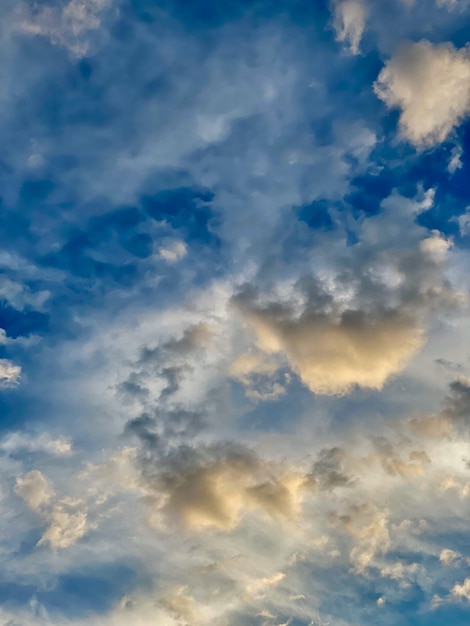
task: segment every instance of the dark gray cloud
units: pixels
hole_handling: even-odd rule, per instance
[[[327,491],[331,491],[337,488],[352,487],[356,484],[356,478],[347,473],[345,467],[346,452],[341,447],[333,447],[335,448],[325,449],[320,452],[317,459],[313,464],[311,473],[307,475],[308,484],[313,488]]]

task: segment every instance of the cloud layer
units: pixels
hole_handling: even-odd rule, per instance
[[[39,2],[1,3],[0,174],[0,471],[0,626],[345,626],[469,624],[468,541],[470,400],[469,309],[469,61],[463,28],[468,2],[389,1],[277,2],[46,0]]]

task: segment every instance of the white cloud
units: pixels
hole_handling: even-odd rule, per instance
[[[365,28],[368,15],[368,8],[363,0],[338,0],[333,3],[334,17],[333,23],[336,33],[336,39],[341,42],[345,43],[348,47],[352,54],[359,54],[360,49],[359,47]]]
[[[101,24],[101,14],[110,4],[110,0],[71,0],[61,7],[44,5],[31,7],[25,4],[19,5],[17,29],[24,34],[45,36],[55,45],[61,45],[67,48],[74,57],[83,57],[89,52],[89,43],[86,37],[88,32],[99,28]]]
[[[0,359],[0,388],[8,388],[17,386],[19,384],[21,376],[21,367],[12,363],[9,359]]]
[[[461,556],[459,553],[449,549],[442,549],[439,559],[442,564],[446,567],[451,567],[457,565],[461,558]]]
[[[177,241],[170,242],[165,246],[159,248],[158,252],[163,259],[169,263],[174,263],[184,258],[187,254],[187,248],[186,244],[182,241],[176,240]]]
[[[274,378],[280,366],[279,362],[265,353],[260,352],[249,352],[240,354],[230,365],[228,370],[230,375],[244,386],[246,395],[253,400],[273,400],[280,397],[286,393],[286,385],[290,380],[290,376],[286,373],[279,381]]]
[[[65,437],[52,438],[46,433],[36,436],[28,435],[21,432],[12,432],[0,441],[0,449],[8,454],[24,451],[39,452],[44,452],[58,456],[68,456],[72,451],[72,445],[70,440]]]
[[[15,492],[22,498],[29,508],[36,512],[41,512],[51,501],[55,494],[49,482],[43,474],[39,470],[34,470],[22,476],[18,477],[16,481]]]
[[[14,281],[2,275],[0,282],[0,297],[8,302],[10,306],[19,311],[23,311],[28,304],[38,310],[42,309],[50,294],[47,290],[41,290],[34,292],[27,286],[19,282]]]
[[[470,235],[470,207],[467,207],[465,213],[464,213],[456,218],[452,218],[452,221],[456,221],[458,223],[460,235],[463,237]]]
[[[89,531],[90,527],[87,521],[87,515],[85,511],[77,510],[77,503],[72,502],[62,501],[55,505],[47,516],[48,526],[37,545],[48,545],[54,550],[67,548],[73,545]]]
[[[463,167],[463,164],[461,158],[463,154],[463,149],[459,146],[455,146],[451,153],[451,157],[449,161],[447,169],[450,174],[455,174],[455,172]]]
[[[451,591],[451,595],[456,598],[460,599],[464,599],[470,602],[470,578],[466,578],[462,584],[455,584]]]
[[[446,140],[454,129],[459,125],[470,112],[470,48],[456,49],[451,43],[435,44],[423,40],[416,43],[409,42],[402,45],[382,70],[374,87],[376,94],[385,102],[388,107],[400,109],[400,132],[403,137],[419,148],[436,145]]]
[[[84,504],[83,500],[67,498],[57,499],[54,490],[45,476],[38,470],[34,470],[16,479],[15,491],[17,495],[21,497],[29,508],[36,513],[46,522],[47,526],[37,545],[48,545],[54,550],[68,548],[86,534],[91,527],[87,522],[87,513],[83,510]]]

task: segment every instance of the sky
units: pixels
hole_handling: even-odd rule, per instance
[[[458,0],[2,0],[0,17],[0,626],[467,626],[470,618],[470,276],[470,1]]]

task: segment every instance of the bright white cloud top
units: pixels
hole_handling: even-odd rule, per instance
[[[466,47],[458,50],[448,43],[434,45],[428,41],[423,40],[416,43],[407,42],[401,46],[379,75],[375,88],[377,94],[389,107],[401,109],[400,124],[402,136],[419,147],[440,143],[446,140],[454,129],[470,112],[470,49]]]

